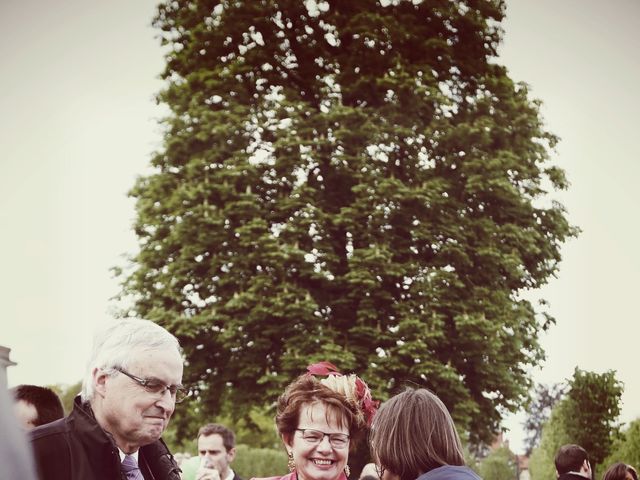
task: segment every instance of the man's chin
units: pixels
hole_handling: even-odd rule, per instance
[[[145,430],[145,437],[149,439],[149,443],[156,441],[160,438],[165,429],[166,425],[163,421],[162,423],[153,424],[149,426]]]

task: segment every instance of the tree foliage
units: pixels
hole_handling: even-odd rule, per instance
[[[74,398],[79,394],[82,388],[82,381],[78,381],[77,383],[70,385],[58,384],[49,386],[59,397],[63,406],[64,411],[66,416],[72,411],[73,407]]]
[[[543,426],[540,443],[531,453],[529,464],[529,469],[532,480],[556,480],[557,477],[554,462],[555,455],[560,446],[570,443],[577,443],[567,435],[565,427],[565,419],[567,416],[567,402],[563,399],[556,404],[552,411],[549,419]]]
[[[616,379],[614,370],[600,374],[581,370],[576,367],[573,378],[569,383],[570,389],[567,399],[567,414],[565,418],[565,429],[570,438],[575,439],[574,443],[581,445],[589,454],[591,462],[596,465],[601,464],[610,452],[610,448],[619,431],[617,420],[620,413],[620,404],[623,387],[622,383]]]
[[[493,451],[486,457],[482,461],[479,466],[479,473],[482,479],[501,480],[512,480],[517,478],[516,472],[517,472],[516,460],[514,455],[507,447],[501,447]]]
[[[378,398],[384,398],[408,381],[427,386],[439,394],[471,438],[489,440],[505,410],[515,410],[528,397],[528,369],[544,358],[537,336],[553,322],[519,294],[544,284],[557,269],[561,242],[577,232],[567,223],[563,206],[549,200],[548,193],[567,186],[562,170],[550,164],[549,153],[558,139],[544,129],[537,101],[531,100],[525,85],[514,83],[496,59],[504,1],[448,0],[403,1],[256,1],[172,0],[160,4],[155,23],[168,50],[163,76],[168,86],[157,97],[169,107],[163,147],[152,159],[155,172],[139,179],[131,193],[137,199],[135,230],[141,243],[124,289],[135,296],[134,313],[161,323],[180,338],[188,360],[185,380],[198,388],[203,408],[213,412],[226,401],[240,414],[252,405],[269,403],[311,361],[332,360],[344,371],[356,371],[369,382]]]
[[[567,382],[567,393],[555,406],[548,421],[543,425],[541,444],[533,450],[530,462],[530,469],[532,480],[555,480],[554,457],[560,446],[569,443],[581,445],[588,453],[595,472],[611,451],[611,445],[618,436],[618,426],[616,422],[620,411],[619,405],[623,388],[621,382],[615,379],[615,372],[609,371],[602,374],[580,370],[576,368],[572,379]]]
[[[549,386],[541,384],[537,385],[531,402],[527,409],[528,416],[524,424],[524,428],[528,433],[527,437],[525,441],[526,447],[525,455],[530,455],[533,449],[539,445],[541,438],[543,425],[547,422],[554,407],[564,395],[566,390],[566,385],[557,383]]]
[[[626,429],[616,438],[614,438],[609,455],[602,464],[606,467],[614,463],[621,462],[632,465],[637,469],[640,465],[640,419],[636,419],[630,423]]]

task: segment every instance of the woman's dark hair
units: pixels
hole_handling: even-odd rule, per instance
[[[461,443],[452,419],[446,407],[438,397],[428,390],[408,388],[403,392],[397,395],[382,404],[374,419],[371,435],[371,447],[373,457],[381,467],[399,476],[401,480],[414,480],[422,474],[444,465],[465,465]]]
[[[626,474],[629,473],[634,480],[638,480],[638,476],[636,470],[631,466],[621,462],[618,462],[611,465],[606,471],[603,476],[603,480],[626,480]]]

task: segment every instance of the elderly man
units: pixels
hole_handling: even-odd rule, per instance
[[[177,403],[185,397],[182,385],[183,363],[177,339],[163,328],[146,320],[127,319],[111,323],[96,335],[90,360],[80,396],[75,398],[73,410],[69,416],[31,431],[30,435],[40,480],[60,480],[83,479],[108,480],[124,479],[133,480],[180,480],[179,469],[161,438]]]
[[[586,450],[580,446],[575,444],[567,444],[560,447],[556,454],[555,459],[556,474],[559,480],[577,480],[592,479],[592,470]]]

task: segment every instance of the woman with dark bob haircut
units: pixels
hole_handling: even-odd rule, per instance
[[[322,362],[308,367],[308,372],[293,381],[279,398],[277,403],[276,426],[287,452],[290,473],[284,476],[268,477],[272,480],[345,480],[349,475],[348,457],[355,444],[366,432],[376,410],[377,402],[373,401],[368,386],[356,375],[341,375],[330,362]]]
[[[371,435],[371,445],[372,455],[379,467],[379,475],[382,480],[480,480],[479,476],[465,465],[461,444],[452,419],[446,407],[438,397],[427,389],[419,389],[407,388],[405,391],[391,398],[382,404],[374,419]]]
[[[638,480],[638,475],[634,467],[621,462],[617,462],[610,466],[606,471],[603,476],[603,480]]]

